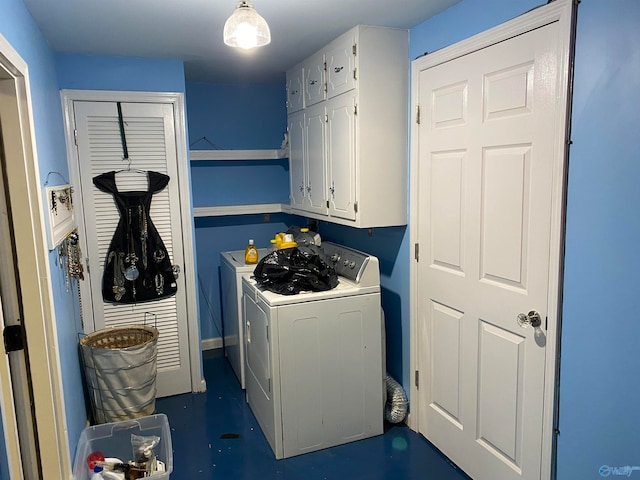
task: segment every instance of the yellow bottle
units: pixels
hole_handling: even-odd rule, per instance
[[[297,243],[294,241],[293,236],[292,234],[286,234],[283,237],[281,245],[280,243],[280,248],[283,248],[281,249],[296,247]]]
[[[250,239],[248,245],[245,250],[245,263],[248,264],[256,264],[258,261],[258,251],[254,244],[254,240]]]

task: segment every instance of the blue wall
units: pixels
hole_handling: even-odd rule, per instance
[[[283,85],[257,84],[247,85],[187,83],[188,122],[192,149],[213,149],[212,143],[219,149],[259,149],[279,147],[286,127],[286,97]],[[402,346],[409,343],[409,316],[408,307],[409,275],[408,232],[407,227],[376,229],[370,237],[368,231],[319,222],[318,229],[323,239],[339,242],[378,256],[381,268],[382,302],[386,317],[388,369],[390,373],[408,384],[409,372],[409,349]],[[219,254],[223,251],[244,249],[249,238],[253,238],[259,247],[267,247],[275,234],[293,225],[303,226],[308,223],[306,218],[282,214],[272,216],[267,223],[258,215],[202,218],[196,219],[196,226],[201,314],[200,321],[202,339],[222,337],[220,297]],[[289,202],[288,161],[220,162],[192,162],[191,169],[194,206]]]
[[[599,466],[640,465],[638,455],[640,415],[634,401],[640,392],[635,372],[640,364],[636,341],[640,336],[640,324],[635,320],[636,274],[640,265],[640,255],[633,241],[640,235],[639,216],[629,209],[637,204],[635,182],[640,176],[634,134],[640,119],[634,100],[640,83],[640,38],[636,30],[640,20],[640,5],[634,0],[603,2],[584,0],[579,7],[572,146],[569,171],[560,399],[560,435],[558,439],[558,479],[597,478]],[[0,0],[0,31],[29,65],[35,129],[42,183],[50,170],[68,174],[58,88],[185,91],[182,62],[67,55],[55,56],[20,0]],[[187,84],[186,88],[190,143],[204,136],[221,148],[278,148],[285,128],[284,89],[280,86]],[[370,237],[368,232],[321,223],[322,239],[339,241],[380,256],[384,306],[387,317],[389,369],[409,389],[409,248],[406,228],[375,229]],[[534,0],[465,0],[411,30],[410,59],[469,37],[538,5]],[[208,299],[217,297],[219,251],[243,248],[250,235],[263,247],[272,234],[290,224],[305,224],[302,218],[273,214],[269,223],[256,216],[199,219],[196,223],[196,239],[201,276],[211,279],[200,287]],[[73,451],[86,417],[80,385],[81,374],[75,350],[80,323],[76,299],[67,292],[53,252],[50,256],[70,445]],[[246,176],[244,170],[263,168],[257,164],[238,166],[220,164],[217,180],[219,194],[201,190],[211,183],[194,181],[194,198],[206,205],[285,199],[286,166],[275,163],[258,174],[272,181],[255,199],[259,186],[236,197],[223,189],[220,179],[231,178],[234,185]],[[219,315],[219,306],[213,305],[201,318],[202,338],[217,337],[214,316]],[[199,141],[191,148],[212,149],[207,142]]]
[[[619,0],[615,2],[585,0],[579,5],[577,34],[574,97],[568,192],[560,397],[560,434],[558,440],[558,479],[599,478],[598,471],[601,466],[640,466],[640,410],[638,406],[640,387],[638,372],[640,365],[638,306],[640,259],[640,216],[637,211],[640,168],[638,143],[640,68],[640,4],[637,0]]]
[[[29,68],[31,92],[41,186],[49,179],[49,185],[64,183],[59,175],[48,176],[49,172],[58,172],[65,178],[69,179],[59,88],[122,90],[148,90],[184,92],[184,75],[182,62],[171,60],[153,60],[63,55],[55,56],[21,0],[0,0],[0,32],[26,62]],[[57,254],[54,250],[49,256],[58,341],[57,351],[60,357],[70,451],[73,456],[80,434],[86,423],[87,415],[82,387],[82,373],[77,351],[78,333],[82,331],[78,303],[74,285],[67,289],[65,279],[58,261]]]
[[[277,148],[286,127],[285,91],[283,86],[215,85],[188,83],[187,90],[188,120],[192,149],[213,149],[203,136],[218,148]],[[323,239],[345,244],[377,256],[380,260],[382,300],[386,323],[387,367],[389,373],[401,382],[408,394],[410,387],[410,373],[409,231],[407,227],[376,228],[370,236],[368,231],[322,222],[317,227]],[[416,58],[427,50],[431,51],[463,39],[507,20],[538,4],[533,1],[521,2],[465,0],[459,4],[411,30],[410,59]],[[255,198],[262,198],[265,203],[283,191],[268,187],[234,190],[233,186],[240,184],[250,168],[246,165],[233,165],[229,162],[208,170],[194,163],[192,169],[194,205],[259,202]],[[206,299],[201,298],[201,306],[205,301],[213,307],[213,317],[201,316],[202,337],[220,336],[219,318],[219,300],[215,297],[219,285],[217,277],[203,272],[216,272],[218,251],[215,247],[219,232],[212,226],[216,221],[209,220],[206,228],[201,219],[196,224],[201,290],[206,291]],[[282,201],[288,202],[288,179],[271,170],[271,187],[275,187],[278,178],[287,185],[287,194]],[[228,234],[239,239],[234,249],[244,248],[247,235],[235,234],[231,226]],[[293,218],[291,222],[303,226],[307,220]],[[216,185],[215,190],[206,190],[205,185]],[[206,250],[208,259],[201,257]],[[265,233],[274,230],[267,227]]]
[[[281,145],[286,127],[286,96],[283,84],[221,84],[187,83],[186,101],[188,110],[189,142],[192,150],[231,149],[278,149]],[[245,249],[249,239],[253,239],[259,248],[268,248],[270,239],[293,224],[304,225],[304,219],[284,214],[273,214],[265,221],[261,215],[250,215],[196,218],[195,233],[199,275],[198,280],[201,339],[222,338],[222,319],[219,276],[220,252]],[[288,160],[269,160],[265,161],[199,161],[191,163],[192,191],[194,207],[289,202]]]
[[[407,226],[369,229],[358,229],[324,222],[320,222],[318,231],[323,239],[346,245],[376,256],[380,264],[381,301],[385,317],[386,351],[386,360],[387,372],[404,385],[407,396],[410,390],[410,330],[409,297],[410,284],[409,271],[409,231]]]
[[[271,149],[280,148],[287,123],[286,102],[286,93],[284,84],[213,84],[189,82],[187,86],[187,102],[189,114],[188,118],[191,149],[207,150],[212,149]]]
[[[640,411],[637,406],[640,388],[637,376],[640,359],[637,343],[640,333],[635,300],[638,295],[637,273],[640,269],[640,249],[636,246],[640,232],[640,217],[635,211],[640,171],[637,150],[637,130],[640,119],[637,88],[640,84],[640,4],[635,0],[602,1],[583,0],[579,7],[576,46],[575,83],[568,191],[560,388],[560,434],[558,438],[557,469],[559,479],[601,478],[598,471],[601,466],[640,466]],[[500,23],[535,6],[537,1],[515,2],[508,0],[464,0],[455,6],[411,30],[411,58],[463,39]]]
[[[104,56],[65,55],[57,54],[55,60],[58,82],[55,89],[156,91],[185,92],[184,70],[182,62],[174,60],[159,60]],[[85,406],[81,383],[82,371],[77,369],[79,364],[77,351],[78,333],[83,331],[79,321],[79,309],[74,298],[74,309],[67,308],[63,316],[58,315],[58,330],[67,415],[69,426],[69,440],[71,453],[74,454],[79,436],[86,423]],[[63,277],[60,273],[52,279],[57,311],[60,303],[60,299],[66,291]],[[59,167],[59,171],[67,171],[65,145],[60,156],[65,165]],[[56,107],[60,112],[60,96],[58,91],[55,92]],[[64,132],[60,126],[60,138],[64,143]],[[76,319],[72,329],[69,324],[71,319]]]
[[[185,84],[183,63],[179,60],[151,59],[111,56],[98,56],[58,54],[56,58],[56,67],[60,89],[143,91],[172,92],[185,92]]]
[[[28,65],[29,70],[33,117],[41,185],[45,183],[49,171],[56,171],[68,178],[62,114],[55,67],[55,56],[21,0],[0,0],[0,32]],[[73,293],[73,288],[67,291],[64,278],[58,264],[56,251],[49,255],[54,306],[57,323],[58,346],[57,351],[60,357],[69,442],[72,456],[79,436],[86,423],[86,413],[81,384],[81,372],[77,352],[77,333],[81,330],[77,297]],[[50,185],[64,183],[56,174],[50,178]]]

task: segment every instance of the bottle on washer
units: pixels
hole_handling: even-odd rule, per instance
[[[255,245],[254,244],[254,240],[250,239],[248,245],[245,250],[245,263],[248,264],[256,264],[258,261],[258,251]]]

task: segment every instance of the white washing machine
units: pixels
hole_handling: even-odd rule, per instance
[[[242,312],[242,276],[252,274],[257,265],[246,265],[244,259],[244,250],[223,252],[220,256],[222,304],[222,316],[224,343],[224,352],[243,389],[245,388],[245,381],[244,328]],[[259,249],[259,255],[260,259],[268,253],[268,249]]]
[[[248,275],[242,278],[244,316],[246,323],[246,393],[248,402],[277,460],[377,435],[383,433],[383,402],[382,326],[378,259],[372,256],[328,241],[321,245],[333,261],[339,276],[339,286],[325,292],[310,292],[287,296],[260,289]]]

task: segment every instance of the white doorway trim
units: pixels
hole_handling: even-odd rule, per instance
[[[7,471],[11,479],[23,479],[22,463],[18,433],[18,425],[15,413],[15,407],[14,398],[12,393],[13,389],[11,379],[11,375],[8,355],[3,355],[0,364],[0,402],[2,406],[1,411],[1,419],[6,453],[7,465]],[[0,328],[4,329],[5,325],[2,308],[2,301],[0,296]]]
[[[545,363],[545,378],[542,455],[541,460],[541,478],[551,478],[553,473],[553,461],[555,454],[555,415],[556,411],[558,354],[560,325],[566,182],[567,168],[567,148],[569,124],[571,57],[573,45],[575,7],[573,0],[556,0],[496,27],[418,59],[412,63],[412,107],[416,112],[417,106],[419,72],[551,23],[558,22],[560,31],[559,57],[561,61],[559,68],[555,121],[558,134],[555,140],[554,149],[549,277],[547,343]],[[410,372],[416,372],[419,367],[419,340],[418,297],[418,267],[412,247],[410,262]],[[418,134],[415,121],[412,125],[411,147],[410,242],[413,247],[418,243],[418,176],[415,171],[419,152]],[[414,381],[411,386],[411,414],[407,421],[410,428],[419,432],[420,405],[417,386]],[[423,381],[429,372],[422,372]]]
[[[184,103],[184,94],[169,92],[100,91],[90,90],[61,90],[69,171],[71,184],[78,190],[78,198],[82,198],[80,173],[75,155],[75,141],[74,136],[75,122],[74,101],[152,103],[167,103],[173,106],[178,174],[179,192],[190,192],[190,176],[186,137]],[[205,392],[206,386],[202,369],[201,349],[198,318],[194,244],[193,232],[194,228],[192,207],[189,195],[181,196],[180,209],[183,227],[182,231],[185,264],[181,274],[188,276],[186,283],[187,316],[192,392]],[[77,217],[82,218],[82,211]],[[90,295],[89,291],[84,295]]]
[[[16,253],[16,265],[20,273],[21,293],[28,292],[28,297],[23,294],[23,313],[30,364],[38,367],[30,369],[39,449],[43,467],[42,478],[51,480],[71,477],[71,465],[60,363],[57,350],[58,344],[48,251],[43,223],[41,191],[32,107],[28,67],[26,63],[4,37],[0,34],[0,65],[13,77],[15,84],[15,97],[10,106],[10,114],[5,117],[2,128],[5,135],[6,174],[9,188]],[[9,459],[14,469],[15,455],[10,454]]]

